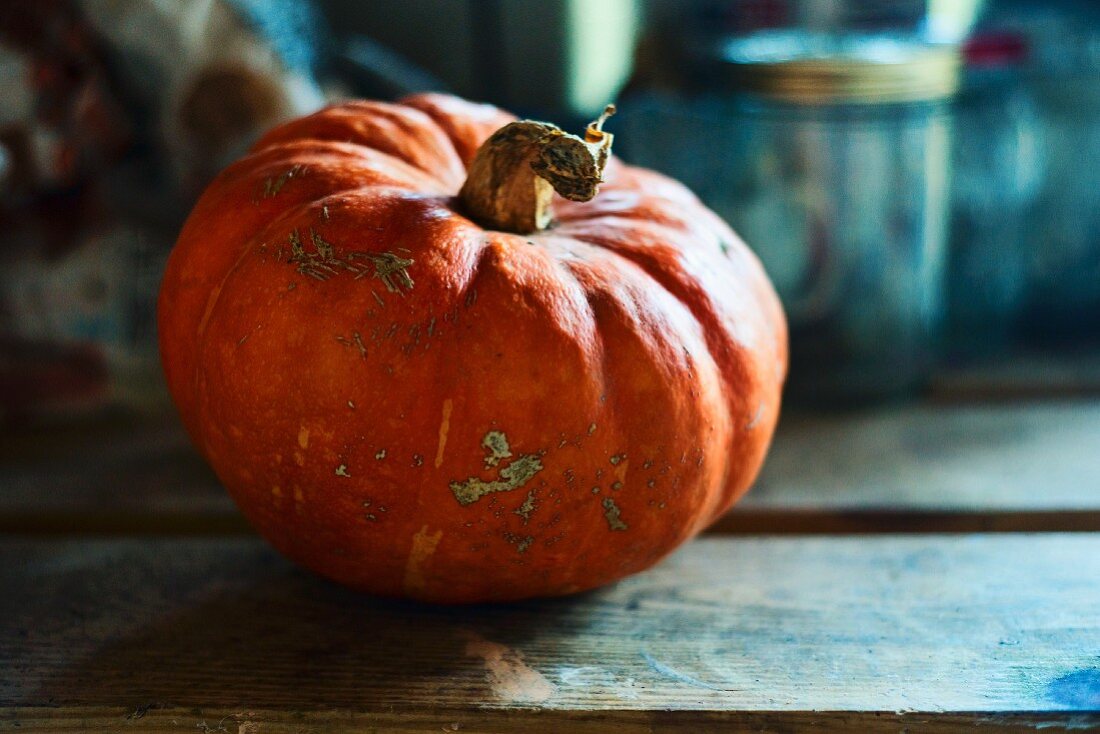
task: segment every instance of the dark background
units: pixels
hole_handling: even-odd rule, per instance
[[[621,114],[610,122],[619,155],[682,178],[741,233],[766,263],[789,309],[795,358],[790,405],[841,407],[989,388],[1043,394],[1094,389],[1100,382],[1100,206],[1100,14],[1094,2],[915,2],[631,0],[521,2],[517,0],[327,0],[318,3],[223,0],[211,3],[7,2],[0,15],[0,354],[0,425],[62,424],[102,415],[170,414],[156,355],[154,303],[161,271],[180,224],[205,183],[267,127],[332,101],[358,96],[390,99],[431,88],[485,100],[577,130],[609,100],[618,100]],[[803,37],[884,38],[896,44],[949,46],[963,61],[958,91],[928,105],[853,104],[782,107],[778,116],[745,107],[745,90],[720,73],[729,41],[779,29]],[[815,135],[825,136],[799,152],[798,166],[819,168],[813,175],[782,169],[785,154]],[[806,293],[819,294],[829,272],[840,273],[824,307],[805,308]],[[884,157],[884,151],[912,147],[911,158]],[[941,221],[942,236],[916,228]]]

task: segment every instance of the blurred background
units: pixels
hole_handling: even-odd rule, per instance
[[[1100,4],[1086,0],[723,0],[295,0],[8,0],[0,10],[0,426],[72,422],[92,416],[170,414],[155,347],[155,299],[162,269],[179,227],[206,182],[269,126],[349,96],[395,99],[412,92],[437,89],[487,101],[577,130],[612,99],[621,112],[610,124],[621,157],[681,179],[733,226],[763,260],[785,303],[791,324],[793,361],[787,404],[832,408],[990,389],[1058,394],[1100,389]]]

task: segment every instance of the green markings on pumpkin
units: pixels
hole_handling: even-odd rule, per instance
[[[524,536],[520,536],[509,532],[505,532],[504,537],[506,541],[516,546],[517,553],[522,554],[527,550],[534,541],[534,537],[530,535]]]
[[[461,505],[466,506],[489,494],[510,491],[523,487],[532,478],[544,468],[538,455],[522,455],[500,470],[498,480],[486,481],[476,477],[471,477],[462,482],[451,482],[450,487],[455,497]]]
[[[605,510],[604,514],[609,526],[612,531],[624,531],[628,529],[628,525],[622,521],[620,509],[612,498],[608,497],[603,499],[602,505]]]
[[[292,261],[304,258],[307,256],[300,236],[297,229],[293,229],[288,235],[288,243],[291,249],[291,255]]]
[[[291,179],[297,177],[306,172],[306,167],[301,164],[296,164],[276,176],[265,178],[262,196],[266,199],[275,197]]]
[[[401,293],[403,288],[411,291],[415,283],[407,272],[407,268],[413,264],[415,260],[401,257],[392,252],[374,253],[361,253],[350,253],[349,258],[356,256],[362,257],[370,261],[375,267],[375,277],[379,278],[388,290],[393,293]],[[356,279],[363,277],[362,273],[357,275]]]
[[[470,477],[463,481],[452,481],[449,486],[460,505],[467,506],[490,494],[511,491],[525,486],[543,467],[540,457],[536,454],[523,454],[497,470],[498,479],[486,481],[478,477]],[[501,460],[512,456],[505,433],[496,431],[489,431],[480,443],[487,453],[485,460],[487,467],[497,466]]]
[[[359,332],[353,332],[353,338],[349,339],[341,335],[336,335],[335,340],[343,346],[348,348],[355,347],[358,351],[362,359],[366,359],[368,355],[367,350]]]
[[[335,246],[322,238],[313,227],[309,227],[309,232],[311,241],[318,255],[327,262],[335,260]]]
[[[527,525],[531,515],[537,507],[536,497],[535,499],[536,489],[531,489],[528,493],[522,504],[512,513],[522,518],[523,524]]]
[[[288,243],[290,247],[290,257],[288,262],[297,266],[298,273],[321,281],[325,281],[339,273],[339,268],[344,268],[349,265],[345,262],[334,257],[335,248],[317,235],[313,228],[309,229],[315,252],[307,252],[297,227],[288,234]],[[357,268],[352,272],[358,272]]]
[[[487,454],[484,461],[487,468],[495,467],[499,464],[500,460],[512,457],[512,453],[506,435],[500,431],[489,431],[484,437],[480,445],[486,450]]]
[[[413,288],[414,282],[407,269],[415,263],[414,259],[391,252],[351,251],[341,257],[337,255],[335,245],[322,237],[312,226],[308,230],[312,251],[308,250],[297,227],[286,236],[290,251],[289,263],[295,265],[298,273],[324,282],[344,271],[350,273],[356,280],[370,276],[379,279],[389,292],[402,295]],[[281,259],[283,252],[280,245],[275,254]],[[409,253],[406,248],[397,248],[400,252]]]

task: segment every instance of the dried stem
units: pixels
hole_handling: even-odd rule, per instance
[[[572,201],[588,201],[596,195],[610,152],[613,135],[602,130],[603,122],[616,111],[614,105],[608,105],[599,118],[588,126],[584,139],[564,132],[552,124],[528,120],[509,123],[491,135],[479,149],[470,167],[467,179],[459,195],[468,213],[476,220],[490,228],[518,233],[528,233],[547,228],[551,219],[550,207],[553,191]]]

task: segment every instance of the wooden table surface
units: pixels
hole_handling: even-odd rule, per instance
[[[343,590],[291,566],[251,533],[172,421],[107,424],[0,434],[0,730],[26,731],[289,732],[341,731],[460,732],[549,731],[950,731],[976,724],[1013,730],[1100,730],[1100,399],[1034,402],[927,404],[829,416],[787,415],[758,488],[708,533],[653,569],[611,587],[569,599],[498,606],[447,608],[372,599]]]

